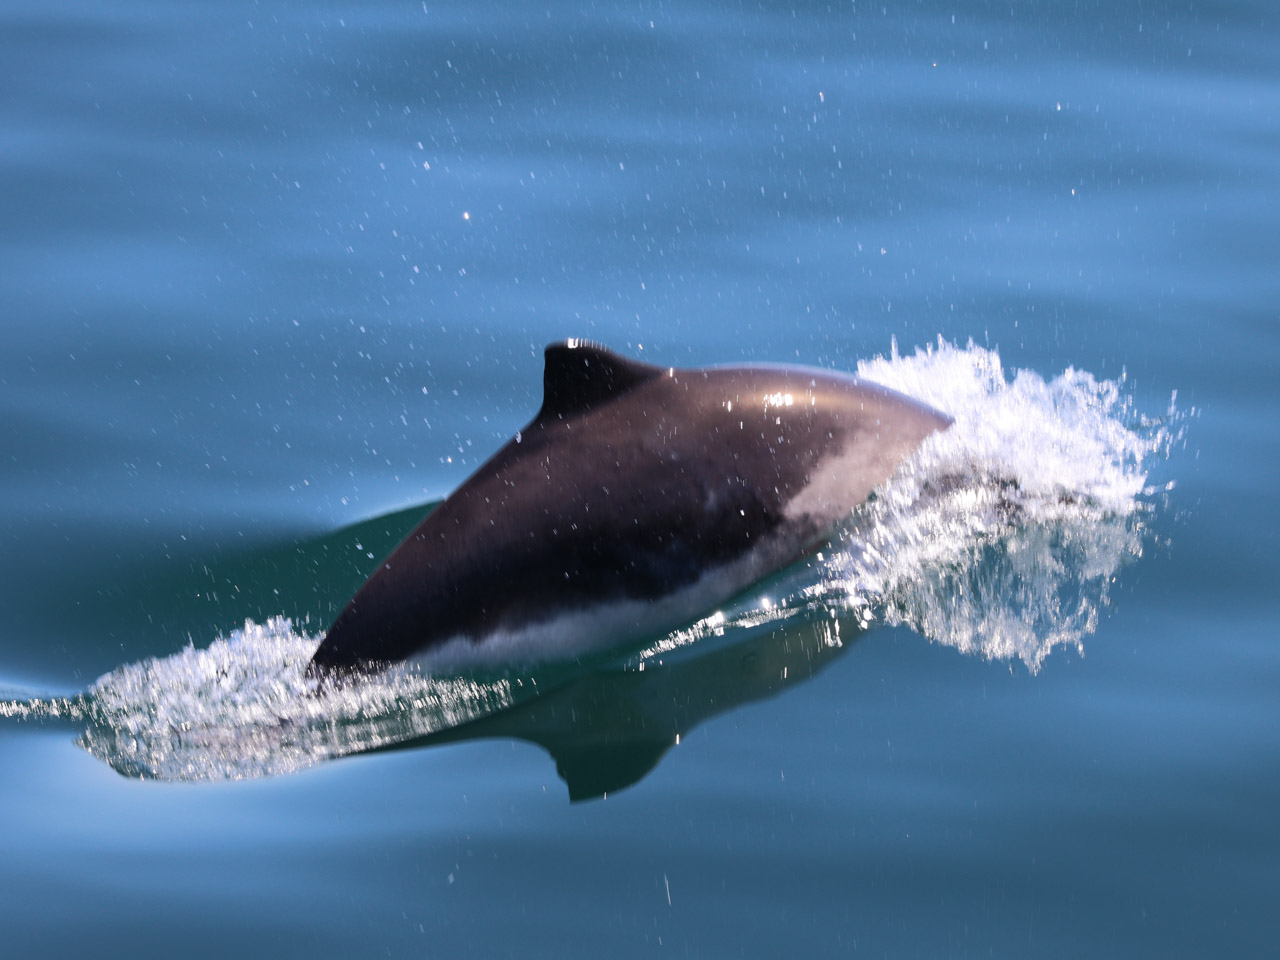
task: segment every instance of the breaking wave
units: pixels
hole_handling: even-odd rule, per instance
[[[929,349],[860,362],[858,375],[919,399],[955,417],[953,428],[928,439],[918,453],[864,505],[818,557],[710,616],[613,661],[612,670],[642,671],[667,657],[692,655],[713,635],[728,643],[795,622],[819,623],[822,643],[839,646],[841,621],[857,632],[879,623],[908,626],[930,640],[986,657],[1021,661],[1034,672],[1059,645],[1081,650],[1109,601],[1109,590],[1121,566],[1142,556],[1150,517],[1173,482],[1153,486],[1149,473],[1183,436],[1173,400],[1162,418],[1139,416],[1124,384],[1070,368],[1050,381],[1025,369],[1008,377],[995,350],[940,341]],[[304,670],[321,637],[296,630],[288,619],[274,618],[263,624],[250,622],[207,646],[121,666],[75,696],[0,699],[0,717],[70,721],[84,726],[78,744],[125,775],[172,780],[233,779],[292,772],[328,759],[428,737],[533,700],[569,675],[555,670],[468,677],[430,677],[402,669],[343,685],[317,684]]]

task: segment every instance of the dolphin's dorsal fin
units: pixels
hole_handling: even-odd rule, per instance
[[[664,372],[661,368],[620,356],[591,341],[571,339],[546,346],[544,374],[544,399],[537,420],[561,419],[583,413]]]

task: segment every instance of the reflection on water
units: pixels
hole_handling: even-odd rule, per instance
[[[593,798],[628,787],[647,775],[673,745],[704,720],[744,704],[770,697],[811,678],[833,661],[860,632],[857,623],[827,620],[754,628],[743,641],[671,662],[656,662],[641,669],[631,666],[604,669],[573,680],[541,696],[458,727],[380,748],[400,749],[486,738],[512,738],[538,744],[550,753],[573,801]]]

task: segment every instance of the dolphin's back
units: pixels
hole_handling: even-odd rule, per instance
[[[612,625],[624,633],[675,626],[818,546],[831,528],[887,478],[929,433],[949,426],[949,418],[904,396],[848,376],[796,367],[752,367],[675,370],[636,363],[594,346],[571,342],[549,346],[540,414],[429,515],[382,563],[335,621],[312,661],[319,668],[371,665],[429,655],[443,645],[466,654],[497,634],[506,637],[589,610],[623,611]],[[539,658],[527,646],[519,649],[521,658]],[[706,596],[686,596],[704,584]]]

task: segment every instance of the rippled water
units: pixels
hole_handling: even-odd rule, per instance
[[[1280,186],[1280,41],[1269,5],[736,5],[303,4],[21,4],[0,10],[0,537],[1,922],[17,951],[341,955],[844,955],[1267,956],[1274,945],[1280,784],[1274,477]],[[538,408],[543,344],[581,335],[662,364],[793,362],[851,370],[955,416],[817,555],[669,635],[585,661],[442,678],[406,671],[321,690],[302,671],[323,630],[376,561]]]
[[[1117,385],[1071,370],[1049,383],[1025,371],[1008,383],[995,352],[971,346],[963,351],[941,341],[937,348],[862,364],[861,374],[908,391],[950,414],[955,421],[947,433],[935,436],[849,522],[822,554],[688,627],[659,638],[631,659],[619,643],[617,663],[561,664],[541,674],[514,665],[497,676],[440,677],[402,668],[336,686],[305,675],[321,636],[296,632],[286,617],[246,626],[209,646],[122,667],[98,679],[82,696],[0,701],[0,714],[27,719],[63,718],[88,724],[78,743],[125,775],[168,780],[235,779],[297,771],[321,760],[419,740],[551,695],[575,672],[617,683],[618,670],[641,673],[681,650],[750,643],[764,631],[819,637],[824,646],[840,646],[840,623],[858,634],[879,622],[910,625],[923,637],[993,658],[1019,658],[1034,671],[1060,643],[1082,650],[1122,564],[1142,554],[1146,514],[1156,506],[1146,472],[1180,435],[1164,426],[1136,422]],[[796,618],[823,628],[796,627]]]

